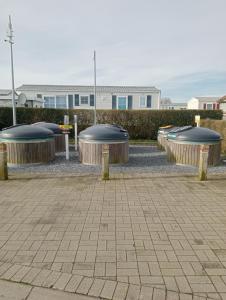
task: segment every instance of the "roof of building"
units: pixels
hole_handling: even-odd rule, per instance
[[[94,88],[93,86],[73,85],[35,85],[25,84],[17,88],[18,91],[28,91],[47,92],[93,92]],[[150,87],[144,86],[145,87],[140,86],[97,86],[97,92],[118,93],[129,92],[133,93],[140,92],[158,92],[161,91],[151,85]]]
[[[175,102],[170,105],[171,106],[187,106],[187,103],[186,102],[182,103]]]
[[[199,97],[195,97],[193,98],[197,99],[202,102],[215,101],[217,101],[219,98],[220,97],[212,96],[213,97],[209,96],[200,96],[202,97],[197,96]]]
[[[9,89],[0,89],[0,96],[3,96],[11,94],[11,90]]]
[[[5,96],[9,97],[12,93],[12,90],[10,89],[0,89],[0,97],[7,97]],[[15,94],[18,95],[16,91],[15,90]]]
[[[221,103],[226,102],[226,95],[225,95],[219,99],[220,104]]]

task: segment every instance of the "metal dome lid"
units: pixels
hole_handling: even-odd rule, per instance
[[[53,131],[54,134],[62,134],[62,131],[58,124],[45,122],[39,122],[31,124],[32,126],[36,126],[49,129],[49,130]]]
[[[183,132],[191,130],[193,127],[190,125],[186,125],[188,126],[177,127],[168,132],[167,137],[169,139],[176,139],[177,136]]]
[[[102,141],[123,141],[128,140],[129,136],[127,131],[121,127],[116,125],[106,124],[99,124],[90,127],[80,132],[79,137],[79,139],[83,140]]]
[[[54,135],[52,131],[46,128],[39,127],[28,125],[21,125],[23,126],[19,126],[4,130],[5,131],[0,132],[0,140],[28,140],[41,139],[45,139],[52,138]]]
[[[193,127],[192,129],[182,132],[176,136],[176,141],[186,142],[205,143],[217,142],[221,140],[221,135],[215,131],[211,130],[207,128],[199,127]]]
[[[163,134],[164,135],[179,128],[180,127],[178,127],[171,125],[167,125],[169,126],[159,127],[158,134]]]

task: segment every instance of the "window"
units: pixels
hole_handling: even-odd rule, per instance
[[[37,94],[36,97],[38,98],[42,98],[42,94]]]
[[[146,96],[140,96],[140,106],[141,108],[145,108],[146,106]]]
[[[118,109],[121,110],[126,110],[127,108],[127,97],[125,96],[118,96]]]
[[[88,105],[89,103],[89,96],[80,96],[80,99],[81,105]]]
[[[206,106],[207,111],[208,110],[212,110],[213,108],[213,107],[212,103],[207,103]]]
[[[47,108],[55,108],[55,97],[52,96],[48,97],[50,96],[45,96],[44,99],[44,107]]]
[[[67,104],[66,97],[65,95],[61,96],[56,96],[56,108],[67,108]]]
[[[68,95],[68,103],[69,109],[73,109],[74,105],[74,99],[73,95]]]

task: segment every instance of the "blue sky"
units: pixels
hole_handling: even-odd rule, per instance
[[[8,15],[11,14],[15,33],[14,57],[15,63],[15,80],[16,86],[24,84],[93,84],[93,49],[97,50],[97,83],[101,85],[154,85],[161,89],[163,96],[169,97],[176,101],[185,101],[193,96],[210,95],[220,96],[226,93],[226,61],[225,57],[226,49],[225,18],[226,0],[106,0],[12,0],[0,0],[0,88],[10,88],[11,83],[10,79],[9,52],[8,46],[4,41],[8,20]]]

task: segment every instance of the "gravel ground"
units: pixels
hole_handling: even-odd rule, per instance
[[[190,166],[178,166],[174,164],[167,162],[166,157],[166,153],[158,150],[156,146],[146,146],[132,145],[129,149],[129,161],[127,164],[119,165],[111,165],[110,172],[115,173],[149,173],[168,174],[179,173],[185,175],[193,174],[197,174],[197,168]],[[76,174],[96,174],[100,173],[100,166],[89,166],[80,164],[78,158],[78,154],[73,151],[73,148],[71,148],[70,156],[70,160],[68,161],[65,160],[65,154],[63,153],[56,155],[56,159],[54,161],[47,164],[41,164],[25,166],[15,167],[9,167],[9,172],[12,173],[50,173],[61,174],[65,173]],[[219,174],[226,173],[226,162],[222,161],[221,165],[215,167],[209,168],[209,174]]]

